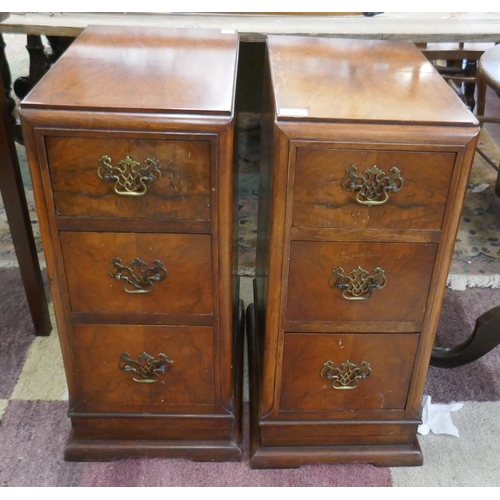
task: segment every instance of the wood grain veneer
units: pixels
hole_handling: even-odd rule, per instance
[[[234,32],[131,27],[88,27],[21,104],[23,128],[69,389],[69,413],[73,429],[65,453],[66,460],[111,460],[127,457],[182,457],[197,460],[241,460],[241,404],[242,352],[241,305],[238,300],[238,282],[232,263],[233,219],[234,98],[239,36]],[[123,188],[137,181],[132,167],[125,168],[117,194],[114,183],[98,174],[99,159],[107,154],[113,167],[128,157],[143,166],[154,157],[161,175],[144,175],[147,192]],[[147,286],[132,277],[142,273],[130,263],[138,258],[150,267],[156,259],[164,269],[160,273],[142,274],[142,278],[155,277]],[[132,270],[111,270],[115,257]],[[164,355],[173,362],[167,371],[160,362]],[[139,285],[133,286],[125,290],[125,275]],[[127,366],[120,359],[127,352],[131,361]]]
[[[385,466],[420,465],[423,459],[416,436],[421,411],[420,404],[468,178],[479,130],[477,121],[412,44],[386,41],[339,40],[315,37],[268,36],[267,46],[260,179],[255,306],[248,309],[251,377],[251,467],[295,467],[313,463],[368,462]],[[321,375],[324,362],[331,361],[330,379]],[[344,295],[342,287],[349,284],[360,293]],[[354,188],[344,182],[354,165],[356,174],[351,176]],[[359,277],[349,280],[349,273],[360,268]],[[381,268],[385,278],[370,278]],[[339,267],[343,269],[341,282],[336,273]]]
[[[57,215],[78,216],[175,220],[195,220],[206,221],[210,220],[210,141],[166,140],[165,134],[154,139],[124,139],[118,134],[112,138],[108,132],[104,137],[46,137],[46,147]],[[100,158],[108,155],[114,167],[128,156],[139,163],[142,168],[148,158],[157,160],[162,175],[159,179],[147,184],[147,195],[139,196],[121,196],[115,193],[115,182],[102,180],[97,174]]]

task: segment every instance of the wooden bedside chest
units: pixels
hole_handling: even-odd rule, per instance
[[[294,467],[310,463],[335,462],[369,462],[381,465],[420,465],[423,458],[415,435],[421,414],[421,399],[465,192],[479,130],[478,123],[420,52],[411,43],[272,36],[267,39],[268,59],[266,102],[263,123],[263,159],[261,164],[255,309],[249,308],[250,323],[256,320],[255,334],[250,328],[252,427],[251,466],[256,467]]]
[[[135,456],[185,457],[200,460],[240,460],[241,452],[242,335],[239,329],[238,281],[232,256],[234,98],[239,36],[234,31],[198,30],[102,26],[87,28],[23,102],[21,115],[67,377],[72,433],[65,452],[66,460],[103,460]]]

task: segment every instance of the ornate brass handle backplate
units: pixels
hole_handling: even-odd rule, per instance
[[[160,375],[168,371],[173,363],[165,354],[159,353],[157,359],[145,352],[137,356],[137,359],[131,359],[129,353],[126,352],[121,354],[118,366],[121,370],[135,374],[132,378],[133,381],[140,383],[154,383],[158,381]]]
[[[343,298],[347,300],[368,300],[372,295],[373,290],[384,288],[387,282],[384,269],[376,267],[372,275],[360,266],[352,270],[345,276],[343,267],[338,267],[332,271],[332,275],[329,282],[331,287],[341,289]]]
[[[369,206],[376,205],[380,205],[386,203],[389,198],[389,193],[395,193],[400,191],[404,185],[404,181],[400,174],[400,170],[396,167],[392,167],[389,171],[389,175],[386,174],[375,165],[366,169],[361,175],[357,175],[357,165],[351,165],[346,169],[346,173],[341,182],[343,189],[357,192],[356,197],[356,201],[361,204]]]
[[[320,373],[321,377],[331,379],[333,388],[339,390],[350,390],[354,389],[359,385],[359,381],[369,376],[373,372],[368,362],[362,361],[359,366],[349,360],[341,363],[336,367],[330,359],[324,363]]]
[[[122,265],[122,258],[116,257],[111,260],[111,266],[109,273],[112,277],[118,280],[125,280],[124,291],[131,294],[148,293],[152,291],[156,282],[165,280],[168,274],[167,270],[159,260],[153,260],[151,266],[137,257],[127,265]]]
[[[147,158],[145,161],[145,166],[141,167],[139,162],[128,156],[118,162],[116,166],[112,166],[110,156],[104,155],[98,160],[99,166],[97,170],[97,174],[100,179],[107,181],[115,182],[114,190],[118,194],[124,196],[143,196],[147,191],[147,183],[158,181],[161,177],[161,172],[159,168],[159,161],[154,158]]]

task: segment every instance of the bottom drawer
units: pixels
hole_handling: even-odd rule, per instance
[[[175,413],[185,411],[203,412],[202,405],[214,406],[214,349],[213,329],[209,327],[192,327],[128,325],[107,325],[79,324],[74,326],[76,349],[75,353],[80,400],[88,411],[109,412],[130,412]]]
[[[404,409],[418,342],[419,334],[326,334],[286,333],[285,338],[280,409],[287,411],[391,410]]]

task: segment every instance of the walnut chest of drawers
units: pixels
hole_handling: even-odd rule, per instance
[[[255,335],[250,332],[252,424],[252,467],[283,467],[325,462],[369,462],[381,465],[417,465],[423,462],[415,433],[421,417],[421,399],[467,182],[479,130],[477,121],[420,53],[411,43],[272,36],[267,41],[267,84],[262,136],[263,150],[260,179],[257,262],[255,286]]]
[[[204,460],[237,460],[241,458],[241,389],[242,343],[238,328],[237,278],[232,269],[234,97],[239,35],[232,31],[121,27],[88,27],[23,102],[21,112],[25,140],[41,227],[69,390],[69,414],[73,428],[65,453],[66,460],[102,460],[133,456],[173,456]]]

